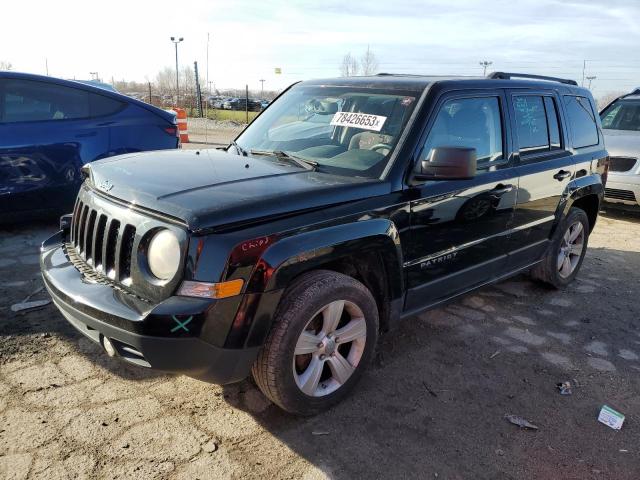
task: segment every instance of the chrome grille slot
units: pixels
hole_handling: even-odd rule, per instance
[[[104,268],[104,272],[110,279],[115,279],[116,275],[116,250],[119,236],[120,222],[112,219],[109,225],[109,228],[105,244],[105,252],[104,256],[105,260]]]
[[[96,210],[91,210],[88,217],[87,221],[85,247],[85,260],[91,265],[93,265],[93,250],[94,234],[95,222],[97,214]]]
[[[107,215],[101,214],[96,225],[94,236],[93,253],[93,265],[98,271],[102,271],[103,267],[103,249],[104,239],[106,232]]]
[[[84,253],[84,249],[86,233],[86,225],[85,225],[88,214],[89,207],[85,205],[82,210],[79,220],[78,231],[78,238],[76,244],[78,248],[79,252],[78,253],[82,255]]]
[[[132,252],[136,229],[131,225],[126,224],[123,230],[121,246],[119,253],[119,271],[118,269],[119,280],[126,284],[126,283],[131,281],[131,262]]]

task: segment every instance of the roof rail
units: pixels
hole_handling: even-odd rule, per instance
[[[560,78],[547,76],[538,75],[530,74],[512,73],[506,72],[493,72],[488,75],[487,78],[496,79],[507,79],[516,78],[535,79],[542,80],[559,82],[565,84],[577,86],[577,82],[574,80]]]

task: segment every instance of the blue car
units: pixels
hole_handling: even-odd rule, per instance
[[[81,183],[81,167],[88,162],[116,155],[141,151],[178,148],[180,143],[175,114],[109,90],[77,82],[30,74],[0,71],[0,222],[12,222],[44,215],[70,211]]]

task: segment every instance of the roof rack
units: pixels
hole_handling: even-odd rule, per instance
[[[488,75],[487,78],[494,79],[507,79],[516,78],[535,79],[549,81],[559,82],[565,84],[577,86],[577,82],[574,80],[560,78],[547,76],[538,75],[530,74],[512,73],[506,72],[493,72]]]

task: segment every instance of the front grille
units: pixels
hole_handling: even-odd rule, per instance
[[[110,279],[125,285],[131,285],[131,258],[136,229],[133,225],[123,224],[118,220],[98,211],[85,203],[79,197],[74,212],[71,233],[71,243],[79,257],[97,272],[105,275]]]
[[[626,190],[615,189],[609,188],[605,188],[605,197],[607,198],[635,202],[636,200],[634,192]]]
[[[181,246],[182,252],[186,252],[188,241],[186,226],[175,219],[167,217],[160,218],[153,212],[147,213],[125,203],[106,197],[85,184],[81,187],[72,217],[70,234],[65,243],[65,250],[68,258],[89,282],[109,285],[119,291],[150,302],[162,301],[173,293],[181,281],[181,270],[171,280],[162,282],[152,276],[146,264],[145,255],[141,254],[152,237],[156,232],[166,229],[171,230],[177,237]]]
[[[626,172],[632,170],[637,162],[637,158],[625,157],[611,157],[610,159],[609,170],[613,172]]]

